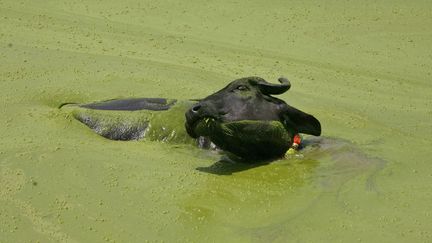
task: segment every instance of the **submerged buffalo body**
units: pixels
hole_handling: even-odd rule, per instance
[[[288,105],[282,100],[271,96],[284,93],[291,87],[290,82],[284,78],[279,79],[280,84],[272,84],[259,77],[248,77],[235,80],[219,91],[199,101],[181,101],[153,98],[144,98],[113,100],[89,104],[68,106],[73,108],[74,117],[85,124],[104,137],[117,140],[129,140],[146,139],[179,142],[194,142],[198,140],[201,146],[212,143],[221,149],[241,158],[252,159],[265,159],[283,156],[292,143],[293,135],[303,133],[318,136],[322,133],[319,121],[314,117]]]

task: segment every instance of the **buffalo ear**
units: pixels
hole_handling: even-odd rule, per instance
[[[281,115],[283,122],[287,129],[292,130],[296,133],[301,133],[308,134],[316,136],[321,136],[321,125],[319,121],[315,117],[311,115],[301,111],[293,107],[287,105],[283,111]]]

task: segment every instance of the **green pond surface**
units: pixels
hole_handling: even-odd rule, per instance
[[[257,1],[149,1],[143,0],[107,1],[50,1],[0,0],[0,242],[295,242],[432,242],[432,236],[432,68],[432,2],[428,0],[405,1],[401,0]],[[322,123],[324,141],[319,148],[313,148],[263,166],[250,166],[218,162],[223,155],[185,143],[167,143],[155,141],[112,141],[99,136],[58,106],[64,102],[86,103],[115,98],[138,97],[164,97],[182,100],[202,98],[222,88],[232,79],[254,75],[274,82],[282,74],[292,81],[292,89],[279,97],[291,105],[316,116]]]

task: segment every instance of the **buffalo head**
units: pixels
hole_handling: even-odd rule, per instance
[[[282,100],[271,96],[281,94],[289,90],[291,83],[285,78],[279,78],[280,84],[272,84],[259,77],[248,77],[235,80],[219,91],[201,100],[190,108],[186,113],[186,129],[189,135],[195,138],[203,136],[208,138],[219,147],[240,157],[247,158],[266,158],[282,156],[291,145],[293,136],[298,133],[304,133],[319,136],[321,132],[320,122],[312,116],[294,108],[288,105]]]

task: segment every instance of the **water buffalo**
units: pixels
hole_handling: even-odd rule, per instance
[[[285,78],[279,78],[280,84],[272,84],[259,77],[248,77],[235,80],[219,91],[201,100],[193,100],[181,101],[157,98],[142,98],[111,100],[95,103],[80,105],[67,105],[63,107],[73,108],[73,116],[99,134],[107,138],[117,140],[136,140],[140,139],[159,140],[169,142],[176,142],[199,143],[202,148],[213,144],[218,148],[243,159],[269,159],[283,156],[292,143],[293,135],[303,133],[318,136],[322,133],[319,121],[312,116],[288,105],[282,100],[271,96],[281,94],[289,90],[291,83]]]

